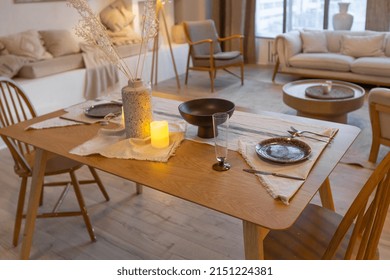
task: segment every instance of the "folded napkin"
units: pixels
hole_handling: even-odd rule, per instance
[[[313,139],[308,139],[303,137],[298,139],[308,144],[311,148],[311,153],[308,159],[303,161],[291,164],[277,164],[265,161],[259,158],[256,152],[255,146],[262,140],[258,138],[256,139],[245,137],[240,137],[238,144],[238,151],[243,157],[251,168],[253,169],[284,174],[297,177],[306,178],[323,150],[327,145],[327,143],[318,141]],[[279,198],[283,203],[288,204],[290,200],[302,185],[304,181],[267,175],[255,174],[271,196],[276,199]],[[332,138],[337,131],[337,129],[327,129],[320,132]]]
[[[45,120],[41,122],[35,123],[27,127],[26,130],[33,129],[41,129],[57,127],[62,127],[75,125],[79,125],[82,123],[69,120],[63,119],[59,117],[55,117],[55,118]]]
[[[92,139],[87,141],[71,150],[70,153],[83,156],[94,154],[98,154],[110,158],[131,159],[155,161],[162,162],[167,162],[170,157],[173,156],[176,150],[179,146],[184,138],[186,123],[183,121],[177,121],[179,122],[169,123],[170,136],[170,143],[168,147],[160,149],[152,147],[150,137],[143,139],[126,139],[124,128],[115,130],[103,129],[100,130],[97,136]]]

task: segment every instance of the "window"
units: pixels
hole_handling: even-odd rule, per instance
[[[339,12],[338,2],[342,2],[342,0],[256,0],[256,35],[259,37],[274,37],[278,34],[292,30],[305,28],[316,29],[333,29],[332,21],[333,15]],[[348,12],[354,16],[352,30],[364,30],[365,26],[366,4],[367,0],[353,0],[349,6]]]

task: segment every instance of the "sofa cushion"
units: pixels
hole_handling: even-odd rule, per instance
[[[329,52],[339,53],[341,50],[342,41],[342,37],[346,35],[353,36],[365,36],[378,34],[377,32],[371,31],[356,31],[336,30],[338,31],[330,30],[325,30],[326,35],[327,39],[327,47]]]
[[[23,56],[31,58],[37,60],[52,58],[52,55],[46,51],[46,50],[43,46],[39,33],[35,29],[26,31],[10,35],[0,38],[0,40],[5,46],[9,53],[19,56]]]
[[[360,36],[353,36],[345,35],[342,37],[341,48],[341,53],[347,55],[355,57],[367,57],[384,56],[384,38],[385,34],[378,34],[380,35]]]
[[[324,53],[328,52],[327,46],[326,35],[324,32],[301,32],[302,45],[304,54],[305,53]]]
[[[38,78],[59,73],[76,69],[83,68],[84,66],[83,58],[81,53],[75,54],[63,56],[47,60],[45,60],[29,63],[23,66],[18,73],[18,77],[25,78],[31,78],[29,79]]]
[[[384,48],[385,56],[386,56],[390,57],[390,33],[388,33],[387,35],[386,33],[385,40],[385,44]]]
[[[47,30],[43,31],[39,31],[43,39],[45,48],[55,57],[76,53],[80,52],[80,48],[78,42],[75,40],[70,31],[66,30]]]
[[[11,78],[17,74],[18,72],[26,62],[27,60],[26,58],[13,55],[9,54],[5,55],[1,55],[0,58],[0,76],[4,76],[10,78]]]
[[[130,9],[126,5],[122,0],[117,0],[102,10],[100,14],[100,18],[102,22],[106,27],[112,31],[117,32],[121,30],[132,22],[135,17]]]
[[[390,57],[363,57],[355,60],[351,65],[351,71],[354,73],[363,74],[373,76],[381,76],[390,77]]]
[[[341,71],[345,72],[350,71],[350,64],[355,60],[352,57],[340,54],[330,53],[304,53],[306,54],[301,53],[290,58],[289,60],[289,64],[294,67],[300,68],[315,69],[326,70]]]

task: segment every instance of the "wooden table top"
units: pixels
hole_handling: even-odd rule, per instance
[[[167,163],[132,160],[111,159],[98,155],[84,157],[71,154],[68,151],[96,135],[97,131],[102,127],[98,124],[73,126],[36,130],[25,130],[25,128],[33,123],[61,115],[65,112],[61,110],[9,127],[0,129],[0,134],[28,143],[47,151],[67,157],[123,178],[226,214],[270,229],[283,229],[289,227],[297,218],[312,198],[360,132],[359,128],[347,125],[328,122],[269,112],[257,112],[282,119],[295,120],[300,122],[332,127],[340,129],[338,133],[331,144],[327,146],[301,188],[291,200],[290,205],[286,205],[279,201],[272,198],[254,175],[241,171],[249,167],[238,152],[229,152],[229,161],[232,166],[231,170],[224,172],[217,172],[212,169],[212,165],[215,161],[214,147],[207,145],[185,140],[177,150],[175,156],[171,157]]]

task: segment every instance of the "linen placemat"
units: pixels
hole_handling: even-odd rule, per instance
[[[125,132],[123,128],[118,130],[100,129],[96,136],[71,150],[70,153],[82,156],[85,156],[95,154],[99,154],[108,158],[130,159],[156,161],[159,162],[167,162],[170,157],[173,156],[176,150],[179,146],[184,138],[184,132],[187,124],[183,121],[169,122],[169,135],[170,145],[166,148],[156,148],[152,147],[150,137],[143,139],[125,139]]]

